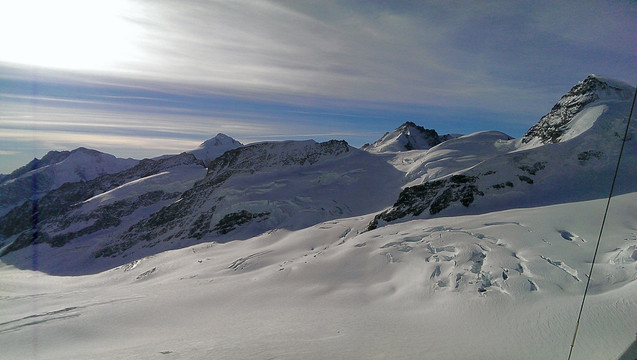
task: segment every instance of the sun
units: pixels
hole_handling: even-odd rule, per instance
[[[108,70],[139,60],[141,53],[140,47],[142,30],[139,22],[135,21],[141,14],[138,5],[128,0],[105,0],[101,1],[81,0],[0,0],[0,62],[62,69],[83,70]]]

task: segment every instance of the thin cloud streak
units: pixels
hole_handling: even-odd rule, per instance
[[[243,132],[268,134],[275,127],[267,125],[263,122],[249,122],[242,118],[198,116],[175,116],[157,111],[152,113],[100,110],[92,108],[85,109],[45,106],[39,106],[33,109],[28,119],[11,117],[12,110],[19,115],[20,105],[14,111],[9,104],[3,111],[4,115],[0,120],[0,128],[9,129],[21,129],[39,131],[59,130],[79,132],[83,131],[94,132],[100,129],[108,133],[164,133],[168,136],[198,138],[222,130],[232,130],[239,133],[237,137]],[[188,123],[185,128],[182,123]]]

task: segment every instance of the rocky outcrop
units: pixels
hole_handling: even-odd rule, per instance
[[[453,175],[447,179],[437,180],[406,188],[400,194],[396,202],[391,208],[376,215],[373,221],[368,225],[368,230],[375,229],[381,220],[388,223],[409,216],[418,216],[427,210],[430,215],[438,214],[455,202],[460,202],[463,206],[467,207],[474,202],[476,196],[484,196],[484,192],[480,191],[475,184],[477,179],[477,176],[457,175]]]

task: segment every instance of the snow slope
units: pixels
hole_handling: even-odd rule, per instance
[[[409,185],[414,185],[430,180],[434,180],[456,172],[470,168],[484,161],[509,152],[516,148],[515,140],[503,133],[496,131],[484,131],[453,138],[426,150],[402,152],[395,153],[390,163],[395,167],[405,173]]]
[[[605,201],[592,201],[469,216],[412,221],[363,233],[365,219],[357,217],[326,222],[300,231],[276,230],[243,242],[206,243],[145,258],[99,274],[79,277],[58,277],[3,266],[3,310],[0,314],[0,342],[7,344],[0,358],[97,359],[126,358],[272,358],[285,359],[364,358],[507,359],[566,358],[568,352],[587,272]],[[635,258],[630,255],[637,245],[635,194],[615,197],[597,265],[574,350],[574,359],[615,359],[633,341],[637,310]]]
[[[592,125],[594,119],[600,115],[600,111],[604,111],[606,105],[617,105],[621,103],[629,106],[633,97],[635,89],[627,83],[591,74],[584,80],[578,83],[556,103],[549,113],[542,117],[538,123],[529,129],[525,135],[520,139],[525,148],[533,147],[541,145],[566,141],[581,133]],[[628,117],[628,112],[623,113],[623,107],[620,116]],[[591,107],[596,109],[591,112]]]

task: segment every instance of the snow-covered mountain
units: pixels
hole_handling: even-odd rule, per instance
[[[601,198],[608,196],[622,142],[628,119],[634,88],[616,81],[611,81],[591,75],[571,89],[568,94],[562,97],[556,106],[525,134],[521,140],[512,140],[507,143],[499,139],[489,148],[498,148],[504,151],[476,164],[444,177],[432,179],[405,189],[391,208],[377,215],[370,228],[375,228],[380,223],[393,221],[413,216],[433,216],[443,212],[449,214],[481,213],[512,208],[536,206]],[[637,144],[629,140],[622,164],[628,169],[637,168]],[[632,171],[625,171],[619,174],[620,192],[637,192],[637,182],[632,181]],[[637,126],[633,123],[629,132],[629,139],[633,139]]]
[[[389,223],[417,218],[482,213],[522,207],[540,206],[601,198],[607,195],[621,142],[617,135],[622,132],[630,103],[630,86],[591,75],[566,94],[551,111],[521,139],[513,139],[505,134],[493,131],[441,138],[436,132],[407,122],[362,151],[351,147],[341,140],[319,143],[308,141],[265,142],[244,146],[221,133],[189,153],[140,162],[137,166],[119,173],[61,187],[36,201],[28,201],[0,218],[2,254],[17,259],[31,246],[43,243],[53,247],[54,257],[41,263],[41,268],[50,263],[49,272],[64,266],[76,269],[86,266],[70,266],[75,260],[92,269],[102,269],[117,263],[129,257],[141,257],[206,241],[222,242],[248,238],[273,229],[298,230],[328,220],[376,213],[366,228],[371,230]],[[622,193],[637,191],[627,172],[620,176]],[[541,129],[559,128],[561,133],[546,144]],[[82,256],[65,259],[68,246],[84,248]],[[636,151],[629,151],[623,160],[630,166],[637,164]],[[38,212],[36,228],[31,215],[36,207]],[[556,123],[556,117],[564,118],[569,113],[567,120]]]
[[[365,144],[361,149],[372,152],[396,152],[412,150],[426,150],[447,140],[459,136],[450,134],[439,136],[435,130],[431,129],[427,129],[412,122],[406,122],[394,130],[385,134],[378,140],[372,144]]]
[[[194,155],[197,159],[202,161],[207,167],[211,161],[220,156],[227,151],[243,146],[243,144],[224,134],[219,133],[214,137],[204,142],[196,149],[188,152]]]
[[[31,348],[29,330],[38,325],[39,347],[51,358],[175,357],[192,358],[410,358],[481,359],[555,358],[568,353],[583,292],[590,275],[589,297],[574,350],[575,358],[616,358],[634,339],[634,325],[637,320],[637,183],[633,178],[637,162],[636,122],[630,127],[593,275],[589,272],[635,89],[624,83],[592,75],[575,86],[519,140],[495,130],[445,138],[408,122],[364,149],[355,149],[343,141],[286,141],[238,145],[220,135],[203,144],[199,151],[141,161],[127,170],[61,186],[0,216],[0,272],[3,282],[0,340],[13,344],[6,357],[15,357]],[[83,334],[80,341],[64,339],[66,333]],[[25,298],[42,304],[36,314]]]
[[[104,174],[114,174],[129,168],[137,164],[138,160],[117,158],[109,154],[81,147],[71,151],[50,151],[41,159],[36,158],[24,166],[7,175],[2,177],[0,185],[0,214],[4,214],[12,208],[31,198],[37,198],[50,191],[58,188],[65,183],[88,181]]]
[[[577,84],[556,103],[549,113],[542,117],[538,123],[529,129],[526,134],[522,137],[521,142],[525,144],[525,148],[546,144],[566,141],[579,135],[593,126],[600,115],[608,110],[608,106],[617,102],[628,104],[633,97],[634,91],[630,85],[619,81],[595,75],[590,75],[585,79]],[[618,116],[626,116],[625,107],[618,109],[610,109],[616,111]]]
[[[10,244],[1,250],[1,255],[40,243],[45,243],[66,253],[65,245],[78,237],[90,241],[102,233],[115,238],[125,229],[138,221],[168,205],[205,176],[206,170],[203,162],[237,142],[223,134],[219,134],[199,147],[201,160],[191,153],[166,156],[156,159],[143,159],[134,166],[114,174],[105,174],[86,181],[68,182],[35,198],[24,198],[22,204],[8,211],[0,220],[0,243],[5,244],[5,239],[10,238]],[[58,265],[64,263],[64,254],[56,261]],[[74,256],[73,259],[82,261],[80,256]]]
[[[8,245],[1,251],[7,258],[20,258],[22,253],[29,256],[31,246],[51,248],[50,261],[41,263],[39,268],[58,273],[75,272],[79,269],[106,269],[129,258],[151,255],[164,250],[186,246],[206,241],[220,242],[251,237],[274,228],[299,229],[332,219],[366,214],[381,210],[397,196],[403,183],[402,174],[381,157],[351,147],[344,141],[317,143],[312,140],[258,143],[231,150],[211,162],[207,172],[191,153],[158,160],[144,160],[137,166],[114,177],[102,177],[87,183],[66,186],[50,193],[37,203],[29,202],[0,219],[0,233]],[[39,207],[38,232],[35,240],[29,215],[33,206]],[[74,251],[72,259],[65,256],[70,248],[82,248],[82,254]],[[367,196],[374,189],[376,196]]]
[[[136,247],[138,252],[147,247],[175,248],[205,240],[221,242],[251,237],[270,230],[282,228],[296,230],[327,220],[366,214],[382,209],[398,193],[401,183],[401,174],[385,162],[377,161],[368,153],[352,148],[345,141],[331,141],[320,144],[310,140],[252,144],[226,153],[211,163],[205,178],[184,194],[181,199],[128,229],[122,236],[96,252],[95,257],[112,256]],[[365,196],[374,189],[378,190],[375,196]]]

